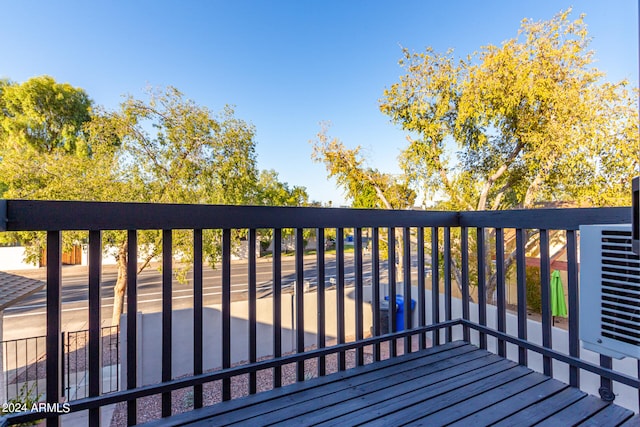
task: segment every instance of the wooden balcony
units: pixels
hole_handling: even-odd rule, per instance
[[[595,363],[580,346],[579,330],[578,227],[584,224],[615,224],[631,222],[630,208],[577,209],[495,212],[438,212],[300,208],[287,208],[25,201],[0,201],[0,212],[6,212],[5,231],[43,231],[47,237],[47,403],[60,402],[61,241],[65,230],[87,230],[90,258],[88,278],[89,356],[89,397],[69,402],[72,412],[88,411],[88,425],[99,425],[102,406],[126,402],[128,425],[139,423],[140,398],[158,395],[162,405],[161,417],[147,425],[361,425],[580,425],[640,425],[635,413],[640,394],[637,366],[633,373],[619,371],[610,357],[599,356]],[[126,379],[120,392],[100,394],[100,290],[102,232],[126,229],[130,272],[136,269],[137,236],[141,230],[161,230],[163,250],[162,345],[158,357],[162,381],[151,384],[140,384],[137,316],[129,316],[121,328],[126,331]],[[183,377],[172,374],[172,288],[173,230],[191,230],[193,242],[193,341],[191,374]],[[290,324],[284,322],[282,257],[277,250],[273,255],[269,302],[272,315],[269,357],[260,358],[257,314],[256,244],[260,229],[271,229],[275,247],[279,247],[285,229],[292,229],[296,244]],[[203,355],[213,350],[204,341],[203,232],[217,229],[220,249],[221,293],[219,304],[219,339],[213,347],[220,352],[220,366],[213,370],[203,368]],[[549,239],[560,232],[566,244],[568,317],[565,332],[553,327],[548,286],[550,275]],[[247,329],[243,335],[232,330],[231,267],[232,233],[239,229],[250,244],[246,275]],[[527,310],[525,272],[528,240],[538,237],[542,310],[533,324]],[[2,426],[47,417],[47,425],[57,426],[65,416],[55,412],[26,412],[3,417]],[[380,313],[384,296],[395,302],[398,293],[416,299],[415,312],[407,308],[399,320],[394,303],[389,306],[387,323]],[[187,412],[172,416],[172,390],[193,389],[193,405]],[[335,276],[331,282],[325,273],[328,256],[324,244],[326,230],[336,230]],[[314,229],[317,244],[313,269],[305,269],[303,232]],[[203,406],[203,385],[221,381],[221,403]],[[136,274],[129,274],[126,312],[138,312]],[[248,376],[248,396],[232,399],[232,378]],[[257,392],[256,373],[271,371],[272,390]],[[517,282],[516,306],[508,304],[506,281],[512,270]],[[297,381],[289,385],[282,385],[282,367],[294,363]],[[232,362],[232,349],[239,341],[247,345],[246,362]],[[317,361],[316,378],[306,378],[304,368],[307,360]],[[337,373],[326,372],[326,358],[337,357]],[[353,235],[353,253],[346,254],[345,232]],[[292,339],[294,352],[282,352],[285,334]],[[312,276],[316,284],[314,291],[305,295],[305,280]],[[494,297],[486,295],[491,279],[496,285]],[[516,237],[514,242],[504,243],[506,229]],[[335,292],[335,305],[327,306],[329,292]],[[353,352],[353,367],[346,363],[345,354]],[[599,381],[594,391],[588,387],[594,375]],[[409,327],[398,331],[398,320]],[[365,231],[370,245],[362,244]],[[327,318],[331,308],[337,318]],[[371,325],[364,323],[370,313]]]

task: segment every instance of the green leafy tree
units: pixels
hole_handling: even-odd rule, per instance
[[[120,177],[126,177],[127,191],[119,196],[120,200],[168,203],[239,204],[250,203],[255,196],[257,177],[254,127],[235,117],[233,109],[229,106],[217,115],[185,98],[177,89],[170,87],[165,90],[150,93],[148,101],[128,98],[117,112],[103,112],[95,116],[88,127],[92,140],[104,142],[117,141],[120,147],[118,167]],[[126,290],[127,239],[122,233],[112,240],[119,250],[116,256],[119,268],[118,279],[114,289],[115,298],[112,324],[118,323]],[[146,249],[141,269],[161,252],[160,232],[141,232],[140,245]],[[205,256],[213,266],[220,256],[220,232],[213,230],[203,232]],[[174,248],[179,249],[185,263],[192,260],[191,233],[183,231],[174,231]],[[178,272],[184,279],[185,270]]]
[[[305,206],[309,205],[309,198],[305,187],[295,186],[290,188],[288,183],[279,181],[278,174],[274,169],[261,171],[258,178],[255,196],[255,203],[259,205],[272,206]]]
[[[41,152],[53,153],[61,150],[67,153],[87,154],[87,149],[83,135],[83,125],[90,119],[91,101],[85,92],[68,84],[56,83],[54,79],[48,76],[33,78],[21,84],[13,84],[7,81],[0,82],[1,104],[0,126],[2,138],[0,140],[4,146],[25,148],[29,147]]]
[[[236,117],[229,106],[217,115],[187,99],[177,90],[171,87],[161,91],[150,92],[147,100],[127,98],[117,111],[90,110],[81,126],[69,125],[65,118],[71,107],[42,91],[31,97],[29,102],[49,114],[64,132],[44,131],[30,134],[37,124],[24,126],[22,130],[13,122],[26,123],[15,112],[2,117],[3,131],[0,143],[0,174],[7,188],[3,197],[12,198],[180,203],[234,204],[250,203],[255,197],[257,177],[254,135],[254,128]],[[118,268],[118,276],[114,291],[113,325],[119,323],[127,281],[127,241],[125,232],[104,232],[104,244],[114,247]],[[139,268],[144,269],[161,249],[161,234],[157,231],[140,231],[138,241],[144,259]],[[219,258],[219,232],[208,230],[203,234],[206,259],[212,264]],[[188,261],[192,258],[190,232],[174,231],[174,249]],[[39,233],[20,235],[20,240],[29,244],[32,259],[39,255],[44,239]],[[87,238],[83,233],[65,233],[65,247]],[[81,95],[65,97],[72,106],[85,105],[74,101],[84,96],[82,89],[75,89]],[[26,83],[22,85],[4,85],[2,94],[3,104],[9,88],[33,86]],[[54,81],[46,78],[52,87],[58,86]],[[55,114],[56,108],[60,109],[60,117]],[[18,99],[14,92],[10,99]]]
[[[604,73],[592,67],[594,53],[587,49],[590,41],[582,16],[573,21],[569,19],[570,9],[545,22],[523,21],[518,37],[505,41],[500,47],[488,45],[472,56],[456,61],[451,50],[441,55],[429,49],[421,53],[411,53],[406,49],[400,64],[407,72],[386,91],[380,103],[381,111],[413,135],[401,156],[401,164],[413,185],[422,193],[440,198],[440,208],[477,210],[539,207],[559,202],[593,206],[629,204],[630,198],[630,181],[638,166],[637,89],[630,89],[627,81],[612,83],[604,81]],[[496,284],[495,272],[490,278],[487,293],[492,296]],[[452,143],[457,144],[457,156],[447,146]],[[530,235],[528,248],[535,244],[535,236]],[[515,260],[512,253],[506,260],[509,265]]]
[[[347,148],[342,142],[335,138],[331,139],[327,133],[327,128],[324,124],[313,144],[312,160],[324,163],[329,177],[336,179],[338,185],[344,189],[347,197],[352,200],[352,206],[358,208],[404,209],[412,207],[415,201],[416,195],[415,191],[409,188],[408,182],[402,178],[399,179],[389,174],[382,173],[375,169],[368,167],[359,146],[353,149]]]
[[[635,89],[629,89],[628,82],[608,83],[603,81],[604,74],[592,67],[593,53],[588,50],[589,40],[583,17],[571,22],[567,10],[545,22],[523,21],[518,37],[504,42],[501,47],[486,46],[473,56],[456,62],[451,51],[440,55],[429,49],[423,53],[411,53],[406,50],[400,64],[408,72],[386,91],[379,107],[391,120],[416,136],[402,154],[401,163],[414,185],[422,191],[440,195],[448,207],[477,210],[533,207],[547,201],[578,201],[594,206],[629,203],[629,183],[639,159],[628,154],[636,153],[639,146]],[[451,159],[447,149],[448,142],[456,142],[459,152],[457,158]]]

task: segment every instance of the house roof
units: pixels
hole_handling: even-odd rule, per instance
[[[44,288],[45,282],[38,280],[5,272],[0,272],[0,311],[5,309],[10,306],[15,304],[24,298]]]

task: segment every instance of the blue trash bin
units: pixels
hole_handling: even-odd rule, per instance
[[[396,295],[396,331],[401,331],[405,329],[404,318],[404,299],[403,295]],[[412,314],[415,307],[416,301],[411,298],[411,305],[410,309]],[[389,300],[389,296],[385,296],[385,300],[387,301]]]

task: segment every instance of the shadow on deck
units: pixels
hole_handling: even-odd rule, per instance
[[[556,426],[583,425],[640,425],[640,418],[630,410],[611,404],[518,364],[461,341],[450,343],[330,375],[221,403],[145,424],[150,427],[192,425],[261,425],[334,425],[347,426],[364,424],[372,426],[424,425],[428,426],[451,425],[467,426],[494,425],[504,426],[543,425]]]

